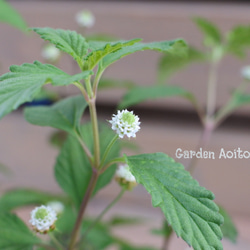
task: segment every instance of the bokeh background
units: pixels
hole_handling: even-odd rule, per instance
[[[189,43],[202,49],[202,36],[191,19],[195,16],[204,17],[218,25],[221,30],[225,32],[238,24],[250,24],[250,4],[246,1],[192,1],[171,1],[50,1],[43,0],[30,1],[8,1],[19,11],[30,27],[47,27],[80,30],[74,18],[78,11],[84,9],[90,10],[94,15],[96,20],[93,27],[85,31],[88,35],[99,33],[111,35],[120,39],[142,38],[146,42],[183,38]],[[49,144],[48,139],[54,129],[37,127],[27,123],[22,116],[22,110],[20,109],[3,118],[0,122],[0,161],[11,169],[11,174],[7,176],[0,175],[1,193],[9,189],[21,187],[30,187],[46,191],[61,192],[53,177],[53,167],[58,150]],[[136,139],[140,152],[149,153],[158,151],[166,153],[175,158],[176,148],[194,150],[199,140],[202,128],[198,118],[190,103],[180,98],[170,98],[145,102],[134,107],[135,113],[141,116],[142,128]],[[215,193],[216,201],[225,207],[230,213],[239,230],[239,238],[237,246],[225,240],[224,245],[225,250],[238,249],[250,250],[250,159],[218,159],[214,160],[200,160],[194,175],[201,184]],[[150,244],[160,248],[162,238],[150,235],[150,228],[160,227],[162,216],[159,210],[151,207],[150,197],[142,187],[138,186],[133,192],[126,194],[123,200],[112,209],[108,215],[122,213],[134,216],[140,216],[147,221],[143,224],[135,227],[117,228],[117,233],[139,244]],[[35,60],[44,61],[41,55],[41,50],[45,43],[34,33],[24,34],[18,30],[0,22],[0,74],[7,72],[10,65],[14,64],[31,63]],[[239,148],[250,152],[250,105],[238,110],[223,123],[215,132],[212,137],[207,149],[218,155],[221,148],[232,151]],[[129,80],[141,85],[149,86],[156,82],[156,69],[159,57],[159,53],[146,51],[131,55],[114,64],[105,74],[107,78]],[[177,73],[170,79],[170,83],[182,86],[195,94],[202,105],[205,105],[207,87],[208,65],[202,63],[191,65]],[[243,62],[229,56],[222,60],[219,70],[219,79],[217,97],[217,107],[221,106],[228,100],[230,91],[242,82],[240,72],[241,67],[250,63],[248,56]],[[125,90],[114,88],[101,91],[98,97],[98,112],[103,120],[109,120]],[[88,209],[89,214],[95,214],[101,211],[117,192],[118,187],[115,182],[104,190],[93,200]],[[67,72],[72,74],[78,72],[68,56],[63,56],[58,65]],[[173,238],[170,249],[185,249],[186,245],[182,240]],[[75,88],[66,87],[58,90],[61,97],[77,93]],[[18,212],[28,221],[29,211],[24,209]],[[182,163],[187,164],[187,160],[180,159]]]

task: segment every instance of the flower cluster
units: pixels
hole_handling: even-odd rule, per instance
[[[131,111],[131,112],[125,109],[126,110],[118,111],[117,115],[113,115],[112,120],[108,121],[112,124],[112,129],[118,134],[120,138],[123,138],[125,135],[130,138],[131,137],[136,137],[136,133],[140,130],[140,126],[139,117],[133,114],[133,111]]]
[[[250,80],[250,66],[246,66],[242,68],[241,72],[241,76],[247,80]]]
[[[131,173],[128,165],[120,165],[117,170],[115,176],[116,181],[122,186],[126,188],[127,190],[131,190],[137,185],[136,180],[132,173]]]
[[[30,222],[32,225],[35,231],[46,234],[49,231],[54,229],[54,224],[57,219],[56,213],[51,207],[42,205],[43,206],[37,207],[31,212],[31,218]]]
[[[53,44],[49,44],[47,45],[43,48],[43,49],[41,54],[44,59],[49,62],[55,63],[59,58],[61,53],[60,54],[60,50],[56,48]]]
[[[77,22],[79,26],[84,27],[90,28],[94,25],[95,21],[95,17],[94,16],[90,11],[84,10],[76,14],[76,22]]]

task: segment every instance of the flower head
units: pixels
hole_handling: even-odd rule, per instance
[[[76,14],[76,22],[77,22],[79,26],[84,27],[90,28],[94,25],[95,21],[95,17],[94,16],[91,12],[87,10],[84,10]]]
[[[62,202],[58,201],[52,201],[48,203],[47,202],[47,206],[48,206],[53,209],[56,213],[57,215],[62,214],[62,213],[64,209],[64,204]]]
[[[243,67],[241,71],[241,75],[244,79],[249,80],[250,80],[250,66],[247,66]]]
[[[120,165],[117,170],[115,176],[116,181],[122,186],[126,188],[127,190],[131,190],[132,189],[137,185],[136,180],[132,173],[131,173],[128,165],[127,164],[125,165]]]
[[[53,44],[49,44],[47,45],[43,48],[42,53],[41,52],[43,58],[48,61],[51,62],[55,62],[59,59],[60,55],[60,50],[56,48]]]
[[[37,207],[31,212],[31,218],[30,222],[32,225],[35,231],[42,233],[46,233],[50,230],[53,230],[54,228],[54,223],[57,219],[56,213],[51,207],[42,205],[43,206]]]
[[[122,111],[118,111],[117,115],[113,115],[112,120],[108,121],[112,124],[112,129],[118,134],[120,138],[123,138],[125,135],[130,138],[131,137],[136,137],[136,131],[137,133],[140,129],[140,126],[139,117],[133,114],[133,111],[123,110]]]

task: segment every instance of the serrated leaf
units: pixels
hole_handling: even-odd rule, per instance
[[[25,22],[21,16],[10,4],[3,0],[0,0],[0,22],[4,22],[9,24],[23,31],[27,30],[27,26]]]
[[[79,206],[82,200],[87,188],[92,172],[91,166],[82,148],[77,139],[71,136],[69,136],[62,148],[57,160],[55,167],[55,173],[56,179],[59,184],[64,191],[69,195],[77,206]],[[101,154],[103,154],[107,146],[111,140],[114,136],[114,133],[107,127],[102,126],[100,129],[100,146]],[[115,165],[113,165],[99,177],[94,193],[95,193],[110,182],[114,174],[115,170]],[[84,141],[90,150],[93,151],[93,137],[91,125],[87,124],[82,127],[81,130],[82,137]],[[109,160],[119,156],[119,146],[118,141],[112,148],[107,158]]]
[[[167,78],[168,79],[171,76],[177,71],[194,62],[201,61],[206,59],[206,55],[200,51],[192,47],[188,47],[187,52],[187,54],[173,53],[164,53],[161,57],[159,61],[157,69],[157,73],[158,83],[163,84]]]
[[[54,195],[44,192],[35,190],[27,189],[19,189],[15,190],[12,190],[5,193],[5,194],[1,196],[0,201],[0,211],[10,211],[17,208],[24,206],[31,205],[39,205],[49,203],[47,202],[56,200],[60,200],[64,199],[60,196]]]
[[[212,47],[221,44],[222,40],[221,34],[218,28],[213,24],[207,20],[203,18],[199,17],[194,17],[193,20],[201,31],[203,32],[204,36],[204,42],[206,46],[210,46]]]
[[[33,245],[35,245],[41,243],[41,240],[32,233],[27,227],[16,215],[8,213],[0,213],[0,249],[13,250],[31,250]]]
[[[127,157],[127,162],[133,175],[134,175],[138,183],[141,183],[152,196],[152,202],[153,206],[161,208],[167,220],[173,228],[177,235],[179,236],[196,250],[210,249],[219,250],[223,249],[221,242],[222,235],[220,226],[223,222],[223,218],[219,213],[219,209],[213,201],[214,197],[213,193],[200,186],[199,185],[184,168],[181,164],[177,163],[173,159],[162,153],[156,153],[154,154],[146,154]]]
[[[71,76],[54,66],[49,64],[43,64],[37,61],[32,64],[26,63],[20,66],[16,65],[12,65],[9,72],[5,74],[0,77],[0,118],[15,109],[19,107],[23,103],[31,101],[40,90],[43,85],[47,83],[57,86],[68,85],[74,82],[86,78],[93,73],[90,71],[85,71],[81,73]]]
[[[237,229],[231,217],[225,209],[220,206],[219,205],[220,210],[220,214],[223,216],[224,220],[224,222],[222,226],[221,225],[222,234],[223,232],[223,237],[228,238],[231,242],[236,243],[238,235]]]
[[[122,48],[130,46],[142,40],[140,39],[135,39],[127,41],[110,42],[90,41],[90,47],[92,50],[92,52],[88,54],[84,60],[85,68],[91,70],[97,65],[100,60],[109,54],[110,54],[121,49]]]
[[[195,99],[193,95],[189,92],[182,88],[177,86],[169,86],[171,85],[166,86],[162,86],[156,85],[157,86],[141,87],[137,87],[133,88],[126,93],[123,97],[118,107],[120,109],[122,109],[135,105],[144,101],[158,99],[156,98],[170,97],[177,96],[181,96],[189,100],[193,103],[195,103]]]
[[[245,50],[250,48],[250,26],[240,26],[233,28],[227,35],[226,47],[226,51],[242,58],[244,58],[247,54]]]
[[[185,51],[187,47],[185,41],[181,39],[175,39],[177,40],[167,41],[158,42],[146,43],[136,43],[130,46],[121,49],[108,55],[103,58],[102,63],[102,68],[106,68],[113,63],[122,58],[130,54],[140,51],[148,50],[152,50],[160,52],[179,53],[185,53]]]
[[[87,106],[87,102],[85,100],[83,96],[74,96],[76,97],[71,97],[64,99],[49,107],[36,107],[26,108],[24,114],[27,121],[35,125],[44,126],[48,126],[60,129],[72,134],[75,134],[79,127],[81,118],[84,111]]]
[[[45,27],[47,28],[33,28],[32,30],[39,34],[42,39],[50,41],[53,44],[59,49],[62,51],[67,53],[73,57],[77,62],[81,64],[84,56],[87,54],[89,46],[84,37],[74,31],[69,30],[55,29],[49,28]]]

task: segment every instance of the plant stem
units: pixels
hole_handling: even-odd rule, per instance
[[[162,246],[162,250],[168,250],[168,248],[170,241],[170,237],[171,235],[167,237],[164,237],[163,245]]]
[[[94,168],[92,168],[92,174],[91,179],[88,186],[86,193],[82,202],[80,208],[76,222],[72,233],[71,239],[68,250],[73,250],[75,246],[79,233],[82,222],[82,221],[87,204],[91,197],[91,195],[95,187],[99,175],[98,171]]]
[[[61,244],[56,238],[53,233],[50,233],[49,235],[51,239],[58,248],[58,249],[63,250],[64,248]]]
[[[100,165],[99,169],[101,169],[104,163],[109,152],[116,141],[116,140],[120,137],[116,134],[107,147],[105,151],[102,159]]]
[[[103,167],[100,172],[101,173],[105,172],[108,168],[109,167],[114,164],[117,163],[126,163],[125,159],[123,158],[125,157],[120,157],[116,158],[109,162],[105,165]]]
[[[87,102],[89,99],[88,95],[85,89],[80,82],[74,82],[73,85],[75,85],[79,90],[80,88],[80,90],[84,97]]]
[[[84,240],[84,239],[89,232],[102,218],[109,210],[112,207],[118,202],[123,195],[126,190],[127,189],[122,188],[118,195],[115,198],[101,213],[93,222],[87,229],[84,233],[82,237],[82,240]]]
[[[95,79],[93,85],[93,89],[94,95],[96,95],[98,87],[99,81],[104,71],[105,70],[100,70],[100,66],[99,66]]]
[[[89,104],[89,107],[91,119],[93,133],[94,145],[94,165],[97,169],[99,167],[100,163],[100,148],[99,135],[98,124],[96,108],[95,103],[95,98],[92,98],[92,100]]]

